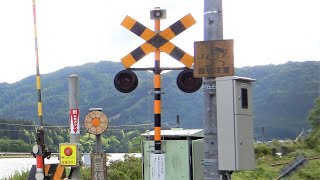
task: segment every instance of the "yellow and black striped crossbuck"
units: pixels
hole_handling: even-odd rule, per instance
[[[192,66],[193,62],[193,56],[192,56],[170,42],[170,40],[197,22],[195,20],[190,13],[164,30],[160,32],[155,32],[151,30],[129,16],[126,16],[124,20],[122,21],[121,25],[132,32],[146,41],[146,42],[121,59],[123,65],[128,68],[135,63],[150,53],[158,49],[166,53],[175,59],[179,61],[189,68]]]

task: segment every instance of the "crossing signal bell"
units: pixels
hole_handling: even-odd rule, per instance
[[[123,93],[129,93],[136,89],[136,88],[138,84],[138,79],[135,73],[131,70],[129,70],[125,69],[117,73],[114,79],[114,85],[117,90]]]
[[[186,93],[191,93],[195,92],[202,86],[202,82],[203,82],[202,78],[194,78],[193,74],[193,70],[191,69],[184,69],[184,70],[180,72],[177,78],[177,81],[176,81],[178,88],[182,91]]]

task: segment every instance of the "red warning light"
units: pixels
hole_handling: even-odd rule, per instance
[[[66,147],[64,150],[64,154],[67,156],[71,156],[72,154],[72,148],[70,147]]]

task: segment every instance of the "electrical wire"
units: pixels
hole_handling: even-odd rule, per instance
[[[133,128],[147,126],[152,126],[155,124],[151,123],[145,124],[147,123],[143,124],[127,125],[110,126],[107,128],[112,129],[119,129],[123,128],[124,129],[129,128]],[[38,125],[24,124],[20,124],[14,123],[16,124],[6,123],[0,123],[0,125],[13,126],[31,127],[38,127]],[[47,128],[70,128],[70,126],[66,126],[52,125],[46,125],[42,127]],[[84,126],[81,126],[79,127],[84,128]]]

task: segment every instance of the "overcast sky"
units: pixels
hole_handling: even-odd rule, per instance
[[[98,62],[102,60],[120,61],[121,58],[143,43],[144,41],[120,25],[125,16],[129,15],[141,23],[153,30],[153,21],[149,19],[149,11],[158,6],[167,10],[167,19],[160,21],[162,30],[178,20],[188,13],[193,15],[197,23],[173,39],[173,43],[193,55],[193,41],[203,41],[203,0],[74,0],[36,0],[37,10],[38,37],[40,68],[40,73],[44,74],[55,71],[64,67],[80,65],[90,62]],[[313,60],[320,61],[320,25],[319,21],[320,13],[320,0],[223,0],[224,32],[224,39],[234,39],[235,66],[238,67],[271,64],[280,64],[289,61],[300,61]],[[0,0],[0,21],[1,25],[0,32],[0,82],[7,82],[11,83],[36,73],[35,63],[32,6],[32,0]],[[161,60],[165,66],[177,66],[176,61],[169,56],[161,53]],[[153,65],[153,56],[150,55],[140,61],[140,66]]]

